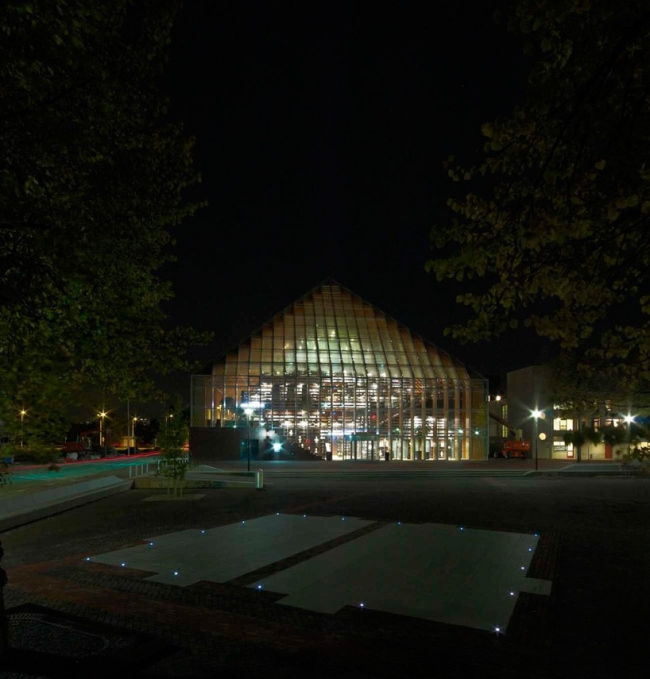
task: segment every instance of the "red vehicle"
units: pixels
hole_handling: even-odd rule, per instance
[[[90,453],[92,450],[92,440],[90,436],[91,432],[83,432],[77,437],[77,441],[73,441],[65,442],[59,449],[64,455],[68,455],[70,453],[76,453],[80,457]]]
[[[506,458],[513,458],[526,459],[526,453],[529,453],[531,449],[531,445],[530,441],[524,440],[506,440],[503,445],[502,452],[502,456]]]

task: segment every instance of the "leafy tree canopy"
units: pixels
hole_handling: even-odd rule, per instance
[[[8,0],[0,10],[0,236],[0,419],[15,427],[17,410],[24,406],[30,413],[24,424],[33,427],[60,412],[77,389],[89,383],[127,398],[152,396],[154,373],[183,368],[188,345],[207,341],[192,330],[168,328],[161,306],[173,293],[155,273],[170,257],[173,230],[199,206],[186,199],[186,191],[200,180],[192,161],[192,143],[177,124],[170,123],[158,86],[178,5],[177,0]]]
[[[455,337],[467,341],[496,338],[507,329],[528,326],[572,356],[585,374],[599,374],[605,382],[637,388],[650,378],[650,65],[650,8],[645,0],[614,3],[603,0],[518,0],[499,18],[525,37],[532,66],[527,96],[509,115],[481,126],[486,139],[483,158],[463,168],[453,157],[446,162],[451,179],[469,184],[469,190],[449,199],[452,217],[431,230],[434,256],[426,265],[441,280],[449,278],[464,282],[466,292],[456,299],[472,313],[467,323],[449,329]]]

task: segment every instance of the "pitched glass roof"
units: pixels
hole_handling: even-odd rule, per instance
[[[462,364],[361,298],[334,281],[328,281],[321,284],[271,319],[249,338],[227,353],[213,365],[213,375],[312,375],[349,377],[424,378],[469,379],[468,372]]]

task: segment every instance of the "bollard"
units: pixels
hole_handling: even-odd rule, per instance
[[[255,489],[258,490],[263,490],[263,470],[260,469],[255,472]]]

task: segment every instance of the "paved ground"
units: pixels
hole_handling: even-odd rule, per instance
[[[266,468],[266,490],[236,489],[202,490],[181,500],[151,501],[160,491],[128,491],[2,534],[9,583],[5,596],[8,608],[31,601],[91,621],[152,634],[169,645],[170,654],[140,672],[139,676],[253,676],[262,672],[271,677],[336,676],[375,677],[428,676],[443,671],[450,676],[541,677],[640,677],[648,627],[641,621],[650,601],[647,575],[650,551],[650,480],[629,477],[521,476],[521,461],[491,461],[480,466],[499,464],[498,472],[517,472],[484,476],[404,473],[398,476],[382,473],[382,464],[352,475],[339,466],[323,477],[296,465],[285,466],[280,474]],[[131,548],[154,536],[214,529],[279,513],[285,516],[355,517],[361,520],[353,539],[380,534],[385,526],[438,524],[529,536],[539,532],[539,542],[527,572],[529,578],[552,581],[551,595],[520,592],[507,629],[500,633],[353,606],[344,606],[332,614],[277,603],[284,595],[250,586],[261,579],[281,578],[293,568],[327,557],[349,542],[345,534],[309,546],[222,582],[198,581],[183,587],[150,579],[154,572],[90,561],[85,558]],[[370,580],[387,562],[406,563],[388,550],[382,563],[361,562]]]

